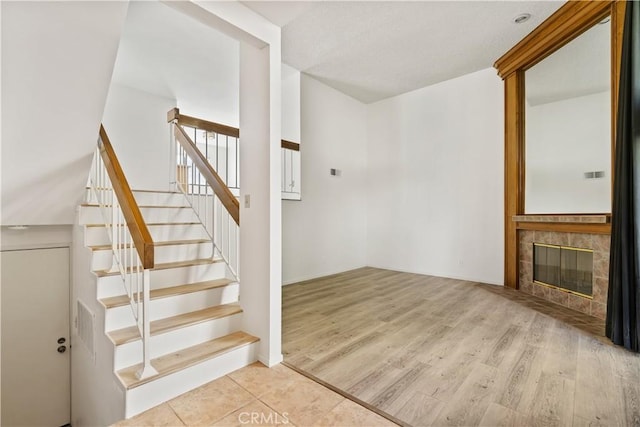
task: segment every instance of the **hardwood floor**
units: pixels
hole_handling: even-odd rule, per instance
[[[605,325],[599,320],[509,289],[458,280],[366,268],[283,287],[283,350],[286,362],[370,404],[409,425],[417,426],[438,425],[604,425],[609,426],[640,425],[640,356],[610,344],[602,337]]]

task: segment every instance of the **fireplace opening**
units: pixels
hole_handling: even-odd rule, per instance
[[[556,288],[590,298],[593,294],[593,250],[536,243],[534,243],[533,253],[534,257],[533,281],[540,284]]]

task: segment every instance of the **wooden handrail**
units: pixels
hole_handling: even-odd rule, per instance
[[[197,118],[180,114],[179,109],[178,108],[174,108],[167,113],[167,123],[176,120],[178,124],[192,127],[233,137],[238,138],[240,132],[238,128],[233,127]]]
[[[194,164],[205,178],[207,182],[212,188],[214,192],[236,223],[240,225],[239,210],[239,202],[220,177],[212,167],[208,160],[204,156],[179,124],[173,124],[175,138],[181,145],[189,156]]]
[[[239,138],[240,130],[237,128],[193,117],[180,114],[178,107],[171,109],[167,114],[167,123],[176,120],[178,124],[192,127],[233,137]],[[287,149],[296,151],[300,151],[300,144],[282,139],[281,142],[281,147]]]
[[[98,142],[101,156],[110,179],[115,194],[119,203],[128,227],[130,233],[144,269],[149,269],[154,267],[154,243],[135,199],[111,144],[103,125],[101,125],[99,133],[100,137]]]

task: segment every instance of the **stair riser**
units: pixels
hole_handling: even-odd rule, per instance
[[[154,258],[154,263],[163,263],[185,261],[208,258],[212,257],[213,253],[213,247],[211,242],[190,244],[179,245],[161,246],[155,247]],[[93,250],[92,267],[94,271],[110,269],[113,264],[113,254],[111,250]],[[135,249],[128,249],[124,251],[124,256],[128,258],[131,251],[136,255]]]
[[[195,213],[192,208],[163,208],[153,207],[149,208],[141,207],[140,210],[146,223],[165,223],[188,222],[199,222]],[[101,212],[100,208],[96,206],[81,206],[79,218],[80,225],[95,224],[103,224],[111,218],[111,211],[108,207],[105,211],[105,215]]]
[[[210,238],[203,226],[199,224],[193,225],[174,225],[152,226],[148,227],[154,241],[190,240],[191,239],[210,239]]]
[[[138,205],[151,205],[155,206],[159,205],[164,206],[186,206],[188,203],[185,197],[182,193],[161,193],[138,191],[133,190],[134,196]]]
[[[236,315],[210,320],[151,337],[150,345],[151,359],[167,354],[214,339],[227,335],[241,328],[241,319],[242,313]],[[116,347],[114,362],[114,370],[117,371],[128,366],[131,366],[142,362],[142,343],[140,340],[128,343]]]
[[[174,316],[223,304],[237,302],[238,298],[238,284],[234,283],[224,287],[197,292],[156,299],[151,301],[149,313],[151,321]],[[105,315],[105,331],[110,331],[135,325],[135,319],[130,305],[107,309]]]
[[[201,224],[194,224],[192,225],[165,225],[147,226],[154,242],[160,242],[176,240],[208,239],[210,238]],[[86,227],[85,232],[85,246],[97,246],[110,244],[111,240],[106,227]]]
[[[171,193],[155,192],[139,191],[133,190],[134,197],[138,205],[184,206],[188,203],[182,193]],[[97,204],[98,201],[93,191],[88,190],[84,203],[91,204]]]
[[[126,393],[126,409],[125,417],[129,418],[191,390],[257,361],[258,343],[254,343],[236,349],[188,368],[182,370],[130,390]]]
[[[207,264],[160,270],[151,270],[150,275],[151,289],[157,289],[186,284],[191,283],[195,283],[223,278],[226,278],[226,265],[222,262],[218,262],[211,264]],[[97,278],[97,293],[99,299],[113,296],[117,296],[125,293],[121,277],[117,275],[102,277]]]
[[[149,223],[165,223],[188,222],[199,222],[198,218],[193,209],[189,208],[141,208],[141,212],[145,221]]]
[[[85,227],[84,236],[84,243],[85,247],[102,245],[111,244],[110,236],[109,236],[107,227]]]

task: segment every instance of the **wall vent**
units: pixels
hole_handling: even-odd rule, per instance
[[[94,336],[94,332],[95,316],[84,303],[77,299],[77,311],[76,326],[78,337],[88,351],[93,361],[95,361]]]
[[[597,179],[604,178],[605,176],[605,171],[591,171],[587,172],[584,172],[584,178],[587,179]]]

